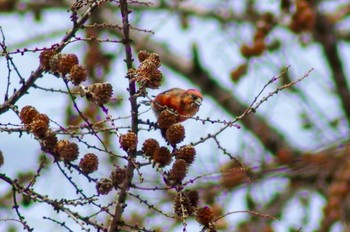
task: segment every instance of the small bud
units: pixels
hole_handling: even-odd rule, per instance
[[[96,184],[96,189],[98,194],[106,195],[107,194],[111,191],[113,187],[112,180],[107,178],[103,178],[99,180]]]

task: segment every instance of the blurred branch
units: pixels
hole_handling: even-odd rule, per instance
[[[342,59],[338,51],[338,42],[337,38],[334,33],[334,27],[328,19],[318,11],[317,13],[315,29],[315,37],[318,42],[323,46],[324,54],[326,59],[329,64],[333,80],[342,105],[342,108],[347,118],[348,126],[350,125],[350,93],[343,66]]]
[[[110,232],[119,231],[120,229],[120,223],[122,215],[126,206],[126,202],[128,191],[132,182],[134,174],[135,166],[135,159],[137,154],[135,149],[128,150],[128,162],[126,170],[126,179],[121,187],[115,209],[115,212],[109,230]],[[128,0],[120,0],[120,8],[122,19],[123,26],[122,27],[122,36],[125,49],[125,59],[126,65],[128,70],[132,69],[132,65],[133,61],[132,56],[132,49],[131,45],[130,32],[129,15],[131,12],[128,8]],[[129,99],[131,108],[131,128],[133,133],[137,136],[138,130],[138,110],[136,94],[136,85],[135,81],[129,76],[126,77],[129,79],[129,85],[128,90],[130,95]]]
[[[256,21],[257,17],[257,14],[248,14],[244,11],[240,12],[233,12],[232,9],[227,8],[213,11],[212,8],[205,7],[199,4],[196,5],[192,4],[170,4],[165,1],[161,1],[157,4],[152,5],[154,6],[149,7],[139,4],[140,5],[135,5],[131,7],[134,10],[141,12],[145,10],[150,11],[156,11],[177,12],[187,16],[192,16],[204,20],[213,20],[217,21],[222,24],[233,23],[237,23],[249,21]]]

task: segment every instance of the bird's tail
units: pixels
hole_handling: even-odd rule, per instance
[[[140,101],[140,104],[142,104],[146,106],[151,106],[152,102],[151,100],[144,100]]]
[[[153,94],[150,98],[148,95],[146,97],[149,99],[140,101],[140,104],[142,104],[146,106],[151,106],[153,101],[152,99],[156,98],[155,97]]]

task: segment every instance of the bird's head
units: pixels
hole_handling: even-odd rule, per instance
[[[199,107],[202,104],[203,96],[198,90],[194,89],[188,89],[187,91],[186,89],[186,94],[188,94],[192,97],[194,104],[195,104]]]

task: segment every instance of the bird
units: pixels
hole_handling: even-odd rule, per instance
[[[178,88],[173,88],[159,94],[152,100],[151,105],[158,119],[159,114],[165,109],[169,109],[173,111],[181,117],[178,117],[178,122],[182,122],[186,120],[190,117],[192,117],[198,112],[203,100],[203,96],[198,90],[194,89],[190,89],[186,90]]]

